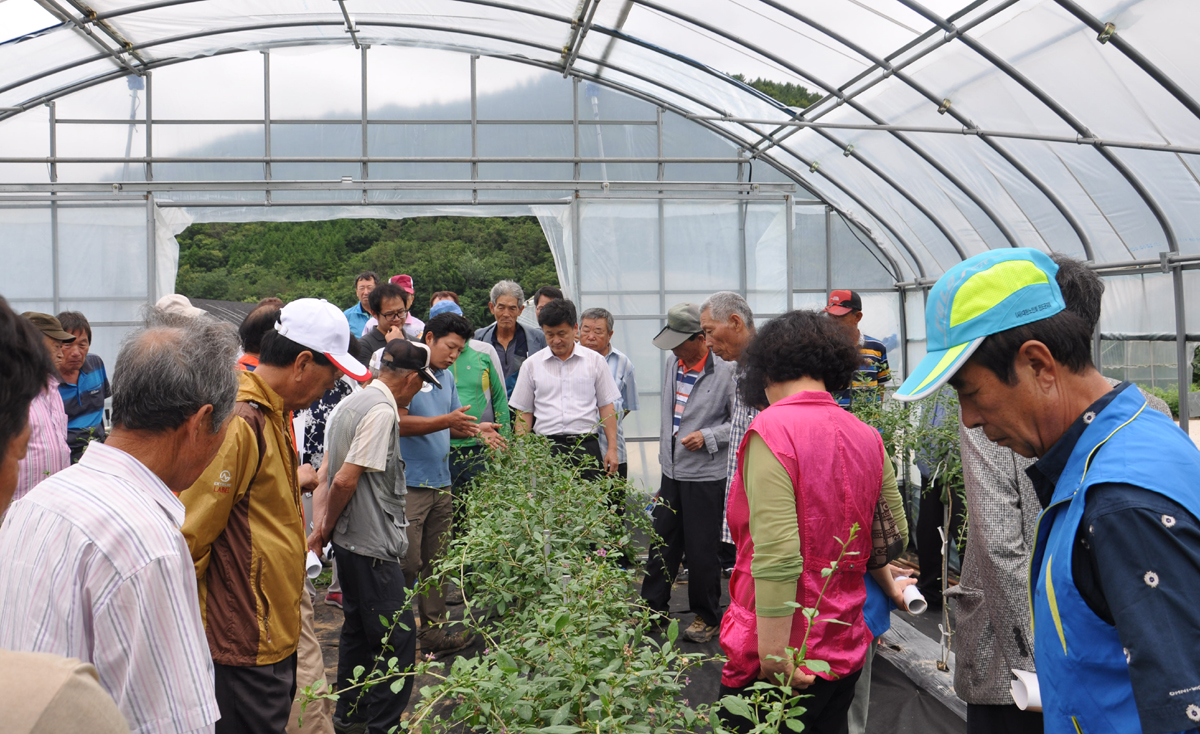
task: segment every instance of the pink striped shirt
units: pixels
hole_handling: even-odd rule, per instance
[[[89,447],[78,464],[59,472],[9,509],[0,533],[0,648],[25,652],[47,652],[80,659],[96,666],[102,686],[112,695],[134,734],[211,732],[219,714],[215,698],[212,662],[200,616],[194,565],[180,528],[185,508],[156,475],[127,453],[97,442]]]
[[[59,381],[51,376],[47,388],[30,403],[29,414],[30,436],[26,457],[18,463],[18,481],[13,500],[19,500],[30,490],[41,482],[70,465],[70,451],[66,443],[68,422],[63,401],[58,390]]]

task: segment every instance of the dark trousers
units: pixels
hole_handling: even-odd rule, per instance
[[[394,656],[399,659],[398,667],[405,671],[415,663],[416,628],[404,576],[399,562],[379,560],[351,552],[334,544],[342,588],[344,621],[340,634],[337,677],[339,691],[350,687],[355,667],[362,666],[366,671],[360,681],[377,666],[386,666],[386,660]],[[398,693],[392,694],[390,683],[376,685],[364,694],[359,687],[342,695],[337,702],[335,717],[346,724],[367,722],[370,734],[384,734],[399,724],[412,692],[412,678],[408,677]],[[397,612],[404,629],[391,623]],[[391,650],[385,651],[382,641],[391,628],[387,643]],[[379,656],[384,662],[376,663]],[[384,625],[381,617],[389,621]]]
[[[214,664],[215,695],[220,713],[215,729],[217,734],[283,734],[287,726],[292,703],[296,694],[296,669],[297,657],[295,653],[287,658],[272,665],[245,667]]]
[[[806,689],[798,690],[798,695],[805,696],[797,703],[807,709],[799,718],[803,722],[805,734],[848,734],[848,712],[854,698],[855,684],[863,671],[859,670],[845,677],[832,681],[819,678]],[[725,726],[735,732],[750,732],[753,728],[752,722],[722,710],[720,716]],[[728,695],[749,697],[748,687],[732,688],[721,684],[717,700]]]
[[[967,704],[967,734],[1040,734],[1043,730],[1043,716],[1042,712],[1023,711],[1014,704],[1002,705],[985,705]]]
[[[709,625],[718,625],[720,621],[721,569],[718,554],[725,486],[725,480],[691,482],[675,480],[663,475],[659,494],[660,502],[653,510],[653,527],[662,542],[651,547],[641,594],[651,608],[663,614],[668,614],[671,589],[684,554],[687,558],[689,602],[692,610]]]
[[[718,545],[718,558],[722,569],[732,569],[736,563],[736,546],[731,543],[720,542]]]
[[[456,537],[466,532],[465,515],[465,502],[468,491],[476,476],[486,468],[486,458],[484,446],[469,446],[465,447],[451,447],[449,462],[452,490],[455,498],[454,505],[453,524]]]
[[[941,550],[942,542],[939,530],[944,524],[944,505],[941,499],[942,487],[941,483],[932,484],[923,477],[916,534],[918,561],[921,573],[917,585],[920,592],[935,609],[940,608],[942,603],[942,560]],[[963,523],[963,509],[961,500],[952,489],[947,495],[951,506],[951,516],[949,540],[958,545]],[[959,553],[963,552],[960,544]]]
[[[556,455],[565,456],[582,468],[581,475],[585,481],[593,481],[603,478],[605,473],[603,455],[600,450],[599,438],[594,434],[583,435],[563,434],[546,436],[552,443],[552,450]]]

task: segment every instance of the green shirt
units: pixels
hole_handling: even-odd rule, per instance
[[[786,602],[795,602],[799,577],[803,569],[795,490],[786,470],[757,433],[751,433],[746,449],[743,472],[744,484],[749,507],[749,526],[754,545],[751,574],[754,579],[757,615],[765,617],[792,616],[796,610]],[[908,538],[907,524],[891,458],[885,455],[881,494],[891,510],[902,537]]]
[[[453,374],[461,405],[469,407],[466,412],[482,422],[493,422],[501,424],[507,430],[510,426],[511,420],[503,377],[487,355],[472,348],[468,344],[449,370]],[[480,445],[479,439],[475,438],[451,439],[452,449]]]

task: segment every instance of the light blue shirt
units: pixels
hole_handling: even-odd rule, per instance
[[[416,487],[448,487],[451,483],[449,465],[450,439],[450,429],[443,430],[420,436],[402,436],[400,440],[402,458],[405,462],[406,485]],[[451,413],[461,407],[453,375],[447,370],[439,370],[434,373],[443,387],[439,389],[428,383],[423,383],[422,387],[409,404],[409,416],[435,417]]]
[[[373,317],[362,307],[361,302],[356,302],[353,306],[345,310],[344,313],[349,323],[351,334],[357,336],[361,335],[367,322]]]
[[[618,449],[618,463],[627,463],[627,452],[623,429],[623,412],[638,410],[638,397],[635,379],[634,366],[629,358],[615,348],[610,347],[610,352],[604,357],[620,393],[620,398],[613,404],[618,417],[617,433]],[[601,452],[606,454],[607,448],[607,441],[604,433],[601,429],[599,436]]]

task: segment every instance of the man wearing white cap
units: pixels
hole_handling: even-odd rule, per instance
[[[221,716],[216,728],[220,732],[283,732],[296,690],[296,651],[300,632],[306,541],[294,439],[288,413],[305,408],[327,391],[342,374],[364,380],[368,370],[349,354],[351,336],[348,321],[340,309],[324,300],[300,299],[282,308],[279,323],[263,337],[257,371],[239,372],[237,401],[228,430],[217,456],[194,484],[179,495],[187,510],[183,530],[196,568],[200,605],[215,671],[216,697]]]

